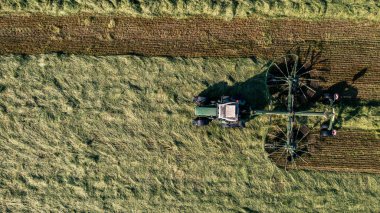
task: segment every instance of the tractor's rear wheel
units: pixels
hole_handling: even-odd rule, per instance
[[[195,119],[192,121],[192,124],[195,126],[204,126],[209,124],[210,120],[211,119],[205,118],[199,118],[199,117]]]
[[[222,127],[227,128],[243,128],[245,127],[245,123],[242,121],[240,121],[236,123],[224,123],[223,122]]]

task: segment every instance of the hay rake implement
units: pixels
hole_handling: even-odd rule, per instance
[[[330,137],[335,136],[337,132],[333,128],[335,117],[334,102],[339,99],[339,95],[326,93],[322,95],[322,102],[327,105],[323,112],[305,111],[298,111],[298,109],[303,107],[308,104],[309,100],[314,99],[318,94],[317,88],[318,82],[324,80],[310,75],[316,70],[312,68],[307,63],[301,64],[297,55],[289,54],[271,63],[267,72],[267,82],[268,90],[271,96],[272,102],[272,106],[285,106],[286,110],[255,110],[253,114],[257,115],[280,116],[286,119],[285,129],[276,124],[272,123],[272,119],[270,119],[270,124],[265,140],[265,148],[269,155],[277,155],[276,163],[281,160],[286,170],[289,162],[295,167],[295,159],[298,158],[304,162],[307,163],[302,156],[309,153],[309,146],[312,144],[308,142],[307,138],[311,132],[305,121],[309,117],[317,117],[327,119],[322,124],[320,128],[320,137]]]
[[[325,119],[320,128],[320,137],[331,137],[336,135],[336,130],[333,129],[335,118],[334,102],[339,99],[339,95],[326,93],[321,95],[318,86],[320,81],[325,80],[311,75],[315,70],[308,62],[300,63],[299,57],[293,54],[288,54],[270,63],[266,75],[266,83],[272,110],[253,110],[249,107],[247,108],[244,100],[226,96],[221,97],[219,101],[211,101],[206,97],[196,96],[193,101],[196,103],[195,114],[198,117],[193,120],[193,125],[198,126],[208,125],[210,121],[217,120],[221,123],[223,127],[245,127],[243,118],[248,116],[250,118],[260,115],[270,116],[270,123],[267,134],[265,138],[265,148],[269,155],[275,155],[278,159],[276,163],[282,159],[286,170],[289,162],[295,166],[295,159],[298,158],[306,163],[306,161],[302,156],[309,153],[309,148],[310,144],[307,139],[311,131],[305,120],[310,117],[316,117],[320,119]],[[300,110],[309,104],[313,100],[321,100],[326,106],[324,111],[310,111]],[[271,121],[273,116],[285,118],[285,122],[281,121],[279,125]]]

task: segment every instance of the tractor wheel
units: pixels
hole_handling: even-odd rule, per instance
[[[194,126],[204,126],[209,124],[210,120],[206,118],[197,118],[193,120],[192,123]]]
[[[333,94],[329,93],[325,93],[324,95],[323,93],[322,102],[322,103],[327,105],[332,103],[338,100],[339,99],[339,95],[337,93]]]
[[[193,102],[196,103],[197,106],[201,106],[206,104],[208,102],[208,98],[206,97],[199,96],[195,96],[193,99]]]
[[[333,94],[329,93],[324,93],[323,96],[324,99],[333,99]]]
[[[224,123],[223,122],[222,127],[227,128],[244,128],[245,126],[244,122],[240,121],[237,123]]]
[[[327,130],[329,128],[329,124],[325,124],[327,123],[323,124],[322,124],[320,129],[323,130]]]
[[[322,99],[322,103],[326,105],[329,105],[331,103],[332,99],[332,97],[330,93],[325,93],[324,95],[323,93]]]
[[[234,128],[238,126],[235,124],[234,124],[226,123],[228,124],[224,123],[220,125],[225,128]]]
[[[320,132],[320,136],[323,137],[332,137],[336,135],[336,130],[321,130]]]
[[[340,100],[339,99],[340,97],[338,93],[335,93],[333,97],[334,97],[334,101]]]

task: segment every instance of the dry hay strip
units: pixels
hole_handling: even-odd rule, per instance
[[[317,133],[310,136],[309,141],[310,144],[308,149],[309,153],[301,155],[302,159],[297,158],[294,165],[290,163],[287,164],[287,168],[292,169],[320,170],[325,171],[338,171],[355,172],[380,173],[380,140],[373,132],[369,132],[358,130],[343,130],[338,132],[339,136],[321,140]],[[278,166],[283,167],[285,166],[285,158],[280,157],[281,151],[280,149],[276,154],[271,155],[270,158],[277,163]]]
[[[310,46],[321,51],[322,57],[326,59],[325,64],[331,71],[327,77],[329,84],[323,85],[327,87],[343,81],[358,89],[358,97],[365,99],[380,99],[380,61],[378,55],[380,51],[380,23],[339,21],[326,20],[317,22],[294,20],[271,20],[237,19],[230,21],[226,21],[215,19],[196,18],[179,20],[167,18],[143,19],[143,18],[95,16],[90,15],[58,17],[39,15],[31,16],[0,16],[0,54],[32,54],[56,52],[97,55],[134,54],[150,56],[180,56],[193,57],[214,56],[237,57],[256,56],[268,58],[273,58],[298,49],[305,50]],[[355,74],[362,70],[366,70],[365,74],[355,81]]]

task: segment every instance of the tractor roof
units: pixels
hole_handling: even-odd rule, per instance
[[[219,112],[219,118],[224,119],[230,121],[237,121],[238,119],[238,105],[236,102],[232,102],[230,103],[222,104],[218,104]]]

